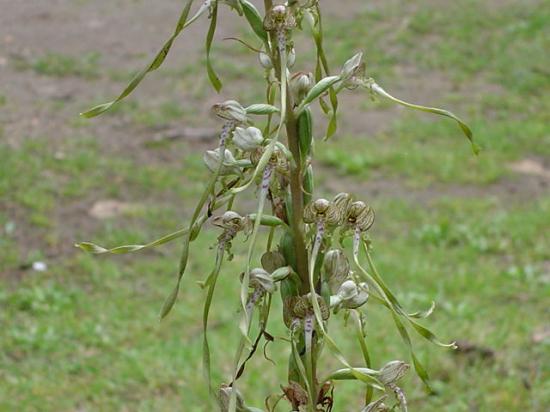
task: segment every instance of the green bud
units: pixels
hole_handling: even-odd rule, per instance
[[[273,64],[271,59],[269,55],[264,52],[259,52],[258,57],[260,64],[264,69],[269,70],[273,68]]]
[[[300,115],[297,120],[298,124],[298,130],[300,153],[300,159],[303,165],[305,164],[308,156],[311,154],[313,137],[312,124],[312,120],[311,111],[307,107]],[[311,195],[312,191],[309,192]]]
[[[285,279],[292,273],[292,268],[289,266],[283,266],[285,267],[281,267],[276,270],[272,272],[271,277],[275,282],[284,280]]]
[[[289,81],[289,86],[290,92],[294,102],[298,103],[302,100],[312,87],[314,83],[313,73],[308,73],[298,72],[291,77]]]
[[[261,262],[262,266],[267,272],[272,273],[278,269],[285,266],[286,263],[284,257],[281,252],[275,251],[270,251],[263,254],[261,258]]]
[[[314,188],[314,186],[313,169],[311,165],[309,165],[306,170],[305,175],[303,181],[304,195],[303,193],[304,203],[306,204],[310,202]]]

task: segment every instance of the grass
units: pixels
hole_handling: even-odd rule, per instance
[[[56,77],[65,77],[72,76],[88,78],[89,79],[97,77],[101,55],[96,52],[88,53],[78,57],[54,52],[48,52],[42,56],[29,60],[20,57],[16,62],[17,69],[30,69],[39,74]]]
[[[205,293],[195,284],[210,272],[217,232],[210,229],[193,244],[190,268],[173,314],[159,324],[158,309],[174,284],[179,242],[141,254],[111,257],[94,257],[65,248],[73,240],[89,240],[108,245],[145,242],[182,227],[207,176],[198,153],[182,141],[147,149],[147,162],[136,152],[113,151],[106,141],[90,135],[90,128],[75,127],[75,137],[54,144],[45,139],[29,139],[17,146],[0,143],[0,322],[0,411],[47,411],[103,410],[203,412],[212,410],[201,375],[201,307]],[[528,157],[549,161],[549,82],[545,76],[550,15],[535,2],[510,1],[509,8],[463,0],[441,7],[437,1],[417,6],[404,2],[359,10],[356,20],[328,23],[326,39],[333,66],[364,46],[371,73],[391,91],[412,80],[399,78],[397,67],[414,65],[422,77],[441,72],[445,77],[443,90],[419,103],[446,105],[470,121],[485,151],[476,159],[453,122],[423,114],[399,111],[377,135],[339,135],[330,143],[315,146],[322,165],[321,181],[347,174],[351,190],[381,176],[402,182],[404,192],[423,187],[475,188],[474,194],[516,178],[509,169],[510,162]],[[550,401],[549,341],[536,341],[534,336],[547,328],[544,320],[548,313],[550,241],[547,235],[550,197],[543,188],[529,199],[506,194],[469,197],[450,191],[424,198],[383,194],[370,200],[378,214],[372,234],[375,258],[388,283],[407,307],[414,311],[437,301],[437,310],[428,323],[443,340],[459,339],[494,352],[494,357],[451,353],[418,338],[414,342],[420,358],[427,365],[437,394],[428,396],[411,372],[405,380],[411,411],[545,411]],[[246,256],[240,238],[235,243],[235,258],[222,273],[213,311],[211,336],[215,382],[227,379],[238,338],[238,277]],[[249,404],[258,406],[284,379],[289,348],[278,338],[267,350],[276,367],[258,355],[250,364],[241,386]],[[408,355],[384,309],[371,302],[367,305],[369,344],[377,366]],[[146,102],[122,103],[116,115],[127,115],[137,125],[151,126],[170,123],[196,112],[169,100],[150,106]],[[92,220],[80,206],[105,198],[120,199],[143,206],[116,219]],[[45,75],[95,77],[96,62],[85,69],[50,58],[32,65],[34,71]],[[338,384],[335,411],[359,410],[357,384]],[[358,364],[361,356],[348,328],[339,320],[331,323],[338,341]],[[198,102],[206,97],[198,65],[185,70],[191,77],[177,87],[190,87]],[[216,49],[224,61],[216,65],[237,83],[241,65],[224,65],[231,56]],[[49,263],[46,273],[22,269],[38,259]],[[268,331],[275,336],[286,335],[276,314]],[[325,371],[339,366],[327,352],[322,363]],[[365,109],[388,110],[387,104],[374,106],[365,94]],[[237,205],[243,211],[250,210],[249,200]]]

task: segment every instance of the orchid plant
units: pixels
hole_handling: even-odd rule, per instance
[[[182,251],[174,289],[162,307],[161,318],[167,316],[176,302],[191,253],[190,249],[209,221],[218,233],[214,266],[200,286],[206,291],[203,314],[203,361],[207,384],[222,411],[276,411],[287,400],[287,410],[313,412],[333,410],[334,389],[339,380],[355,380],[365,388],[361,412],[387,411],[396,408],[407,412],[406,397],[398,382],[410,367],[405,361],[395,360],[376,368],[367,348],[365,313],[375,309],[369,302],[377,303],[389,311],[398,331],[409,351],[412,364],[418,376],[429,387],[428,374],[414,352],[409,332],[413,331],[439,346],[454,347],[453,343],[443,343],[417,320],[433,313],[434,305],[426,310],[410,313],[399,302],[378,271],[373,260],[369,230],[375,221],[375,212],[367,202],[347,193],[337,193],[332,199],[316,198],[314,189],[312,104],[318,103],[328,119],[324,142],[337,132],[338,97],[343,90],[367,91],[371,96],[413,109],[449,117],[456,122],[477,152],[469,127],[450,111],[408,103],[393,96],[368,75],[361,53],[354,54],[337,72],[331,72],[324,52],[322,14],[319,0],[288,0],[285,4],[264,0],[264,17],[250,0],[205,0],[191,16],[194,0],[187,0],[174,32],[148,66],[141,71],[115,100],[95,107],[81,115],[88,118],[100,115],[128,96],[148,74],[161,66],[177,36],[188,26],[201,19],[209,19],[210,23],[206,36],[206,72],[214,88],[219,91],[223,85],[213,67],[210,52],[217,24],[218,7],[229,6],[250,26],[257,44],[247,46],[258,58],[258,71],[265,73],[266,87],[265,102],[245,102],[227,100],[213,106],[213,112],[220,119],[221,129],[217,145],[203,155],[209,179],[186,227],[147,244],[106,248],[89,242],[77,243],[78,248],[95,254],[136,252],[182,238]],[[208,320],[215,289],[224,261],[231,259],[232,241],[242,235],[248,243],[246,263],[235,282],[240,282],[240,333],[241,339],[235,350],[232,373],[223,384],[211,383]],[[291,351],[286,380],[281,392],[267,396],[263,409],[248,406],[238,388],[248,360],[254,355],[260,341],[274,339],[267,331],[273,319],[269,318],[274,298],[282,300],[284,322]],[[351,318],[363,364],[352,364],[329,333],[329,322]],[[304,30],[312,39],[317,55],[310,72],[292,72],[296,56],[292,34]],[[235,201],[245,190],[256,190],[258,206],[247,215],[235,212]],[[341,368],[321,376],[319,362],[322,350],[330,352],[341,364]],[[257,240],[260,230],[267,231],[268,243],[258,262],[255,258],[261,246]]]

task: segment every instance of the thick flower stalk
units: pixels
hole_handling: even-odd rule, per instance
[[[228,6],[240,16],[256,36],[256,44],[248,45],[266,81],[265,102],[243,102],[233,98],[214,105],[212,110],[222,123],[218,142],[202,156],[208,180],[188,223],[181,229],[148,243],[107,248],[88,242],[76,244],[82,249],[92,253],[127,254],[182,238],[182,251],[174,288],[162,307],[161,318],[167,316],[176,302],[189,260],[193,258],[192,244],[210,222],[217,234],[213,269],[199,285],[205,292],[203,312],[203,359],[205,376],[212,396],[222,412],[280,410],[283,398],[289,401],[285,410],[313,412],[333,411],[334,393],[340,380],[358,381],[364,389],[362,412],[408,409],[405,392],[398,383],[410,367],[403,359],[383,363],[370,357],[366,336],[366,314],[376,309],[370,302],[378,303],[391,314],[397,330],[408,349],[417,375],[429,386],[428,374],[415,354],[409,333],[410,329],[439,346],[453,347],[441,341],[417,319],[428,317],[434,309],[409,313],[400,303],[376,268],[372,254],[370,232],[375,220],[374,208],[367,202],[348,193],[338,193],[330,200],[315,196],[312,146],[314,142],[312,105],[318,103],[329,121],[323,141],[337,134],[338,100],[341,93],[366,91],[368,96],[379,97],[412,109],[445,116],[454,120],[477,151],[471,130],[460,118],[448,111],[406,102],[393,96],[367,75],[368,71],[360,52],[349,58],[335,74],[330,72],[323,44],[322,12],[318,0],[263,1],[264,16],[250,0],[206,0],[195,8],[193,0],[187,0],[174,32],[149,65],[136,76],[117,98],[83,113],[85,117],[96,117],[129,96],[147,75],[161,66],[173,43],[186,27],[204,18],[210,21],[206,36],[206,74],[217,92],[223,85],[214,68],[211,49],[215,34],[219,7]],[[219,276],[231,276],[222,270],[224,262],[232,258],[232,241],[242,235],[249,246],[240,275],[231,277],[240,284],[240,296],[233,297],[241,306],[239,326],[240,339],[235,351],[232,370],[224,383],[211,384],[210,343],[207,336],[209,315]],[[284,322],[291,354],[284,385],[274,385],[271,393],[265,393],[265,409],[248,406],[238,386],[246,376],[246,367],[262,340],[269,342],[275,339],[268,331],[274,322]],[[354,331],[348,338],[356,340],[364,364],[353,365],[331,335],[328,325],[351,317]],[[291,72],[299,55],[292,40],[296,30],[303,30],[310,35],[316,51],[316,58],[306,72]],[[241,194],[247,190],[256,193],[257,205],[252,210],[242,211],[238,202]],[[341,363],[341,368],[327,373],[319,362],[325,349]],[[273,299],[281,299],[283,313],[271,316]],[[265,230],[267,238],[265,249],[259,242]]]

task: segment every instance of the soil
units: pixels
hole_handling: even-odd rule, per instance
[[[16,148],[28,139],[47,139],[48,143],[62,151],[66,143],[82,133],[75,125],[78,120],[78,112],[89,107],[91,102],[99,102],[117,95],[135,70],[141,68],[171,34],[180,11],[182,1],[166,0],[159,2],[128,0],[44,0],[0,1],[0,91],[7,101],[0,111],[4,142]],[[203,58],[205,24],[195,24],[177,40],[161,71],[151,73],[127,101],[138,101],[146,107],[153,107],[162,101],[176,101],[191,105],[196,111],[191,124],[208,129],[177,131],[186,126],[175,120],[162,127],[177,138],[187,139],[195,146],[204,146],[212,135],[208,128],[214,125],[209,114],[209,104],[231,97],[242,85],[237,81],[229,85],[219,97],[208,89],[206,101],[197,99],[162,75],[162,71],[181,70],[185,62]],[[527,160],[510,166],[517,176],[497,182],[487,187],[444,185],[411,192],[401,181],[376,178],[362,185],[349,178],[338,178],[338,191],[345,185],[354,186],[354,191],[374,196],[405,198],[426,202],[440,196],[474,197],[488,194],[501,198],[531,199],[547,192],[550,181],[549,168],[537,159]],[[136,124],[123,112],[90,121],[85,130],[86,135],[98,138],[102,152],[120,154],[147,163],[177,161],[179,155],[171,151],[169,146],[164,150],[149,150],[147,143],[159,138],[159,130]],[[92,77],[72,75],[58,77],[41,74],[29,68],[22,68],[21,63],[34,61],[48,53],[56,53],[78,57],[93,53],[100,53],[97,76]],[[341,131],[345,133],[365,133],[373,135],[384,130],[399,109],[377,109],[366,113],[359,110],[357,98],[350,93],[347,100],[342,102]],[[421,72],[412,67],[397,67],[398,72],[408,79],[396,88],[402,97],[420,101],[427,96],[431,102],[454,88],[453,84],[443,76]],[[93,193],[75,203],[61,204],[53,219],[63,220],[63,235],[70,246],[76,233],[93,228],[96,220],[88,211],[100,200]],[[222,6],[216,38],[220,39],[240,33],[237,17]],[[356,0],[326,1],[326,12],[341,19],[349,18],[358,12]],[[22,229],[18,244],[34,245],[34,231],[22,222],[16,223]],[[387,0],[376,0],[361,7],[377,8]],[[55,255],[71,253],[70,247],[49,251]],[[336,189],[336,183],[330,180],[326,182],[327,189]],[[116,81],[111,73],[126,74]],[[480,85],[479,90],[495,88],[491,85]],[[118,199],[132,203],[135,199]]]

